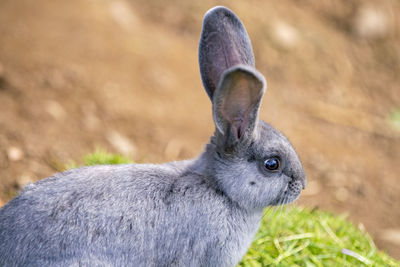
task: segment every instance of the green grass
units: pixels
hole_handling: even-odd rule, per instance
[[[74,162],[70,162],[66,164],[65,165],[64,170],[78,167],[82,165],[88,166],[97,165],[121,164],[132,163],[132,162],[133,161],[126,157],[122,156],[118,154],[113,154],[109,153],[104,150],[100,149],[96,149],[96,151],[83,157],[83,164],[81,164]]]
[[[247,253],[239,265],[241,267],[282,266],[304,266],[308,267],[337,266],[400,266],[399,262],[377,249],[368,233],[361,226],[357,228],[343,216],[336,216],[330,213],[317,210],[312,210],[296,207],[287,207],[274,213],[274,208],[267,208],[259,230]],[[130,159],[114,154],[110,154],[101,150],[83,157],[83,165],[113,164],[130,163]],[[70,168],[79,166],[75,162],[66,166]]]
[[[289,207],[280,213],[278,210],[274,216],[269,209],[266,209],[264,219],[252,245],[243,259],[239,266],[243,267],[268,266],[316,266],[320,267],[325,266],[400,266],[400,264],[386,254],[378,250],[374,244],[371,237],[365,231],[361,225],[357,228],[353,224],[346,220],[345,216],[336,216],[330,213],[317,210],[312,210],[296,207]]]

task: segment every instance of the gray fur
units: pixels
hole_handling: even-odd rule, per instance
[[[227,77],[232,73],[244,71],[251,81],[255,76],[261,83],[256,94],[244,91],[230,98],[223,106],[235,116],[221,116],[222,130],[217,127],[203,153],[197,158],[192,160],[155,165],[151,164],[137,164],[85,167],[64,172],[27,186],[22,193],[0,209],[0,266],[235,266],[247,250],[258,227],[265,207],[295,201],[305,184],[305,175],[300,161],[288,140],[270,125],[258,120],[258,109],[265,86],[263,79],[251,64],[241,63],[247,66],[223,66],[221,77]],[[239,27],[237,34],[243,35],[243,28],[235,15],[226,8],[218,7],[208,12],[205,19],[210,19],[217,26],[222,14],[236,18],[234,26],[230,25],[230,30]],[[280,158],[281,168],[273,173],[262,168],[264,160],[273,156]],[[229,87],[222,89],[223,79],[215,90],[215,95],[224,96]],[[244,128],[242,134],[235,133],[236,125]],[[208,74],[202,71],[203,78],[209,79]],[[250,52],[241,50],[242,55]],[[247,85],[247,78],[241,81]]]

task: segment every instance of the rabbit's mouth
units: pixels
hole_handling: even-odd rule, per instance
[[[285,205],[291,203],[297,199],[298,198],[303,187],[301,181],[297,180],[292,180],[288,183],[287,183],[285,188],[282,193],[283,194],[280,194],[272,205],[276,206],[277,205]]]

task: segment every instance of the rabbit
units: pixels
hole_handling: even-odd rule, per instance
[[[306,183],[306,176],[298,156],[286,137],[270,125],[258,119],[260,104],[266,88],[266,80],[255,68],[254,57],[249,37],[239,18],[228,8],[217,6],[205,13],[199,45],[199,66],[204,87],[212,103],[212,113],[216,130],[203,151],[196,159],[160,164],[130,164],[83,167],[66,171],[26,186],[23,191],[0,210],[0,266],[235,266],[246,253],[259,226],[265,207],[290,203],[297,199]]]

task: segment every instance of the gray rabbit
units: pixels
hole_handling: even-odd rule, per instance
[[[0,266],[235,266],[246,252],[259,226],[264,207],[289,203],[296,199],[305,185],[306,177],[299,158],[287,139],[278,131],[268,124],[258,120],[259,107],[266,87],[265,79],[256,69],[250,40],[244,27],[236,15],[226,7],[215,7],[207,12],[204,18],[199,48],[199,64],[204,87],[212,103],[215,132],[201,155],[195,159],[158,165],[148,164],[134,164],[86,167],[70,170],[26,186],[23,192],[0,209]]]

